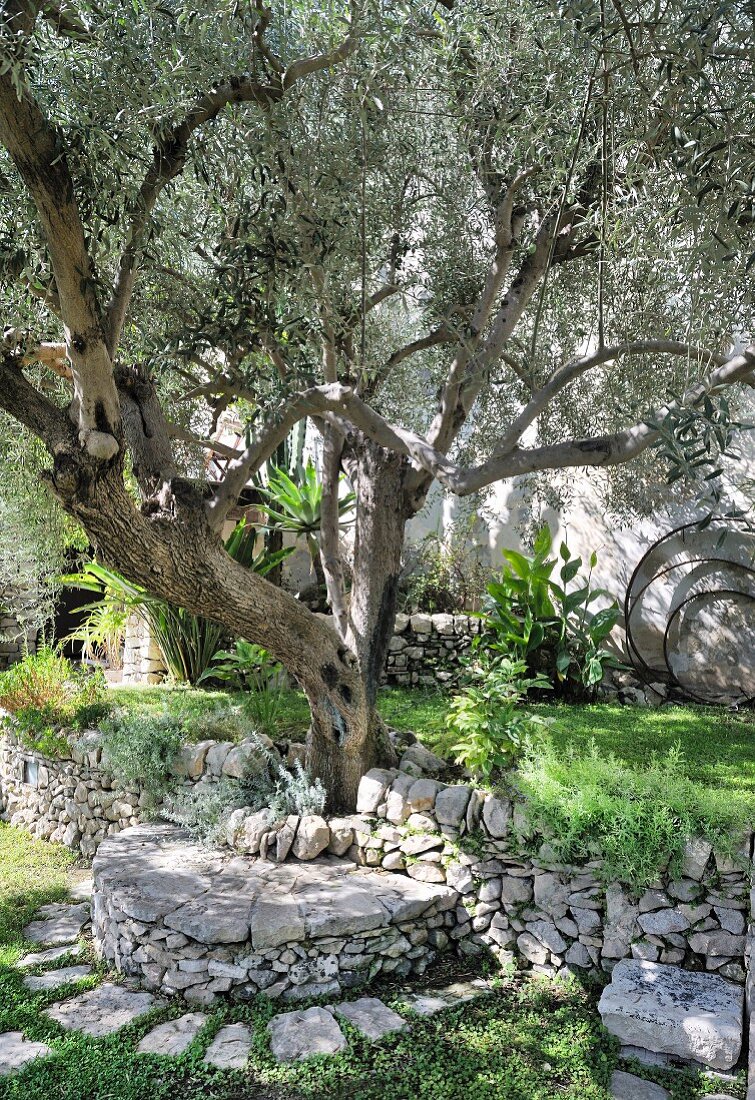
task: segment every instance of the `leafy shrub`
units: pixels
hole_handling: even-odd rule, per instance
[[[250,692],[247,706],[250,715],[259,731],[272,736],[277,730],[277,722],[283,703],[284,694],[282,665],[271,660],[267,651],[260,646],[238,639],[233,650],[218,651],[214,656],[212,665],[200,676],[199,682],[210,679],[225,682],[237,691],[246,690]]]
[[[509,767],[522,752],[530,740],[550,724],[549,720],[520,710],[521,702],[532,688],[548,689],[550,685],[544,676],[528,676],[525,661],[503,658],[494,663],[484,662],[473,667],[473,679],[451,702],[447,725],[456,740],[447,747],[458,762],[486,781],[490,779],[493,772]]]
[[[176,779],[171,773],[171,767],[181,749],[183,741],[180,726],[168,712],[120,711],[102,724],[103,766],[124,786],[140,786],[155,803],[168,791]]]
[[[151,595],[116,572],[96,563],[89,563],[82,572],[61,578],[63,583],[95,593],[99,598],[87,606],[88,616],[72,636],[84,642],[85,648],[94,651],[106,649],[110,658],[123,642],[126,621],[131,613],[139,614],[146,622],[158,646],[171,678],[179,683],[196,684],[208,668],[227,632],[220,624],[189,612]],[[229,556],[243,566],[264,576],[273,569],[290,553],[291,549],[269,553],[264,549],[255,555],[256,530],[241,519],[224,544]]]
[[[477,643],[495,652],[522,658],[531,670],[544,673],[554,685],[563,685],[572,695],[592,694],[603,677],[605,668],[619,663],[602,644],[618,622],[619,612],[616,602],[605,589],[591,587],[591,576],[597,562],[597,554],[591,554],[587,575],[579,575],[584,563],[580,557],[573,558],[565,543],[561,543],[558,557],[551,557],[552,537],[548,526],[541,529],[534,543],[532,558],[512,549],[502,551],[507,563],[500,575],[487,586],[488,598],[484,618],[484,631]],[[611,605],[593,613],[590,605],[604,598],[612,599]],[[557,581],[553,575],[559,559],[561,563]],[[568,588],[574,580],[577,586]]]
[[[85,729],[100,721],[109,711],[110,707],[106,697],[107,687],[101,670],[90,671],[76,666],[50,647],[44,647],[34,654],[30,654],[0,675],[0,707],[13,714],[15,730],[27,746],[46,754],[59,755],[68,749],[68,742],[60,732],[64,728]]]
[[[514,781],[527,800],[527,818],[532,827],[545,838],[560,862],[580,862],[598,857],[605,859],[602,872],[606,880],[618,880],[640,889],[653,882],[668,863],[672,873],[678,874],[685,842],[691,837],[704,836],[721,851],[733,852],[746,829],[746,815],[729,793],[705,788],[689,779],[679,746],[662,756],[653,756],[642,771],[634,770],[611,755],[601,756],[593,742],[587,753],[559,752],[548,742],[529,747]]]
[[[189,830],[206,844],[218,844],[224,840],[226,823],[232,812],[248,805],[243,785],[237,780],[222,777],[216,782],[201,782],[181,787],[169,793],[159,812],[162,817]]]

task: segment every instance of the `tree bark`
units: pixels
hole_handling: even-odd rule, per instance
[[[346,640],[356,656],[364,679],[366,695],[371,706],[375,705],[377,692],[394,626],[406,523],[411,513],[407,503],[405,484],[409,467],[407,460],[361,436],[355,447],[357,467],[356,492],[356,517],[352,585]]]

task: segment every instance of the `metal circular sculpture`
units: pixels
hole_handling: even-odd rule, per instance
[[[705,526],[692,522],[670,531],[649,548],[636,567],[628,585],[624,607],[628,653],[638,674],[647,683],[664,682],[681,694],[699,702],[741,704],[755,700],[755,533],[743,519],[713,519]]]

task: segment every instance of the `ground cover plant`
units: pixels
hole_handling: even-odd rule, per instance
[[[67,877],[80,875],[70,853],[0,823],[0,1032],[22,1029],[29,1038],[47,1042],[54,1051],[49,1060],[34,1062],[17,1075],[0,1079],[0,1100],[171,1100],[178,1092],[188,1100],[323,1100],[436,1100],[554,1100],[609,1100],[608,1081],[617,1061],[617,1043],[603,1030],[594,1007],[598,990],[519,975],[502,978],[492,995],[432,1018],[414,1020],[409,1031],[370,1045],[345,1025],[351,1048],[342,1054],[279,1067],[269,1055],[265,1028],[270,1017],[291,1007],[260,998],[250,1004],[220,1003],[208,1012],[208,1023],[181,1058],[135,1055],[138,1042],[155,1022],[180,1016],[188,1007],[178,998],[113,1036],[96,1039],[61,1030],[41,1013],[46,1005],[79,989],[91,987],[105,976],[101,968],[75,987],[35,995],[26,990],[13,964],[25,948],[21,930],[39,904],[63,897]],[[226,1022],[246,1021],[253,1028],[254,1044],[247,1069],[234,1072],[212,1070],[201,1061],[211,1036]],[[710,1084],[697,1075],[644,1070],[638,1072],[669,1087],[673,1100],[696,1100],[710,1091]],[[441,986],[469,972],[469,966],[449,959],[438,963],[420,982],[424,987]],[[386,1002],[398,1007],[403,986],[384,984],[377,992]],[[742,1080],[726,1089],[736,1098],[745,1096]]]

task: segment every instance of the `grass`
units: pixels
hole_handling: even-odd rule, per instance
[[[28,1038],[48,1043],[54,1054],[0,1080],[0,1100],[172,1100],[178,1094],[186,1100],[351,1100],[549,1100],[610,1100],[609,1081],[617,1062],[617,1044],[603,1029],[595,1009],[596,990],[521,975],[498,981],[492,995],[432,1018],[412,1020],[411,1028],[371,1045],[344,1024],[351,1046],[340,1055],[279,1066],[269,1054],[266,1027],[270,1017],[291,1007],[260,998],[248,1005],[222,1001],[208,1016],[206,1027],[179,1059],[134,1054],[139,1040],[155,1023],[182,1015],[188,1006],[177,998],[113,1036],[95,1039],[59,1029],[42,1011],[51,1002],[91,986],[105,976],[102,971],[62,991],[32,994],[23,987],[21,974],[11,966],[24,946],[21,930],[39,904],[63,897],[68,879],[78,874],[71,855],[60,847],[33,840],[20,830],[0,825],[0,1032],[22,1030]],[[212,1036],[225,1022],[247,1022],[253,1030],[253,1050],[246,1070],[233,1072],[212,1070],[201,1059]],[[672,1100],[698,1100],[712,1087],[698,1075],[642,1071],[671,1090]],[[445,984],[458,975],[458,963],[448,960],[433,967],[417,987]],[[374,991],[390,1004],[400,1005],[400,986],[386,984]],[[742,1079],[726,1090],[739,1099],[745,1094]]]

